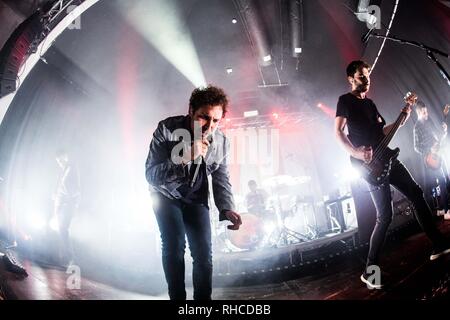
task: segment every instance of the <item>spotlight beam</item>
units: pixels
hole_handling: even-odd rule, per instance
[[[166,59],[196,87],[205,86],[206,82],[197,53],[190,34],[186,31],[186,27],[181,17],[179,10],[171,1],[158,0],[146,1],[141,0],[137,1],[115,1],[127,20],[147,41],[155,47],[162,56]]]
[[[258,58],[258,63],[261,65],[270,65],[272,62],[270,43],[268,36],[265,31],[264,26],[258,11],[255,6],[255,2],[251,0],[235,0],[235,4],[242,18],[250,43],[255,54]]]

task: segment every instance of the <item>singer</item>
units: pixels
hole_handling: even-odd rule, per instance
[[[212,288],[212,254],[211,231],[208,202],[209,194],[208,176],[211,175],[212,187],[215,204],[219,210],[219,220],[229,220],[233,224],[227,227],[236,231],[242,223],[240,215],[234,211],[234,203],[227,165],[229,143],[226,137],[218,128],[220,121],[228,111],[228,98],[222,89],[210,85],[204,88],[198,88],[193,91],[190,98],[188,115],[171,117],[161,121],[153,134],[146,163],[146,178],[150,186],[154,210],[162,239],[162,262],[169,293],[170,300],[186,300],[185,279],[185,236],[187,236],[193,261],[193,276],[194,300],[211,300]]]

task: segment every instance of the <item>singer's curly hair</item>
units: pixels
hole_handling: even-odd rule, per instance
[[[228,110],[228,106],[229,102],[228,98],[223,89],[210,85],[206,86],[208,87],[203,87],[197,88],[192,92],[189,103],[189,109],[193,114],[199,109],[205,106],[215,106],[219,105],[222,106],[223,114],[224,118]]]
[[[358,60],[354,60],[356,61],[352,61],[347,67],[346,72],[348,77],[353,77],[357,71],[363,68],[371,69],[371,65],[367,63],[364,61]]]

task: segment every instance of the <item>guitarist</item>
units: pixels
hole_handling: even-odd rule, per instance
[[[416,103],[416,111],[418,119],[414,127],[414,148],[417,153],[421,154],[423,160],[425,177],[425,182],[424,186],[425,196],[431,208],[437,208],[437,216],[444,215],[448,210],[448,204],[447,181],[443,163],[438,154],[441,142],[447,135],[447,125],[443,122],[441,130],[437,129],[429,118],[427,107],[421,100]],[[434,205],[433,196],[436,192],[439,185],[440,196],[436,205]]]
[[[374,102],[366,96],[370,88],[370,74],[371,66],[364,61],[352,61],[347,68],[347,79],[351,86],[351,92],[341,96],[338,102],[335,123],[335,134],[338,141],[351,156],[368,164],[372,161],[374,155],[373,151],[381,139],[393,128],[394,124],[386,125],[384,118],[380,115]],[[380,289],[382,284],[371,281],[369,265],[378,265],[382,246],[389,226],[392,220],[393,212],[390,185],[394,186],[413,202],[416,209],[415,216],[424,231],[433,244],[433,251],[429,259],[434,260],[450,252],[450,244],[437,229],[433,222],[431,210],[425,200],[423,192],[404,165],[397,159],[393,162],[390,175],[384,184],[377,187],[369,185],[371,196],[376,208],[376,224],[371,236],[369,251],[366,263],[366,268],[360,278],[370,289]],[[406,116],[400,125],[403,125],[409,117],[413,101],[409,100],[402,111]],[[347,126],[348,136],[343,132]]]

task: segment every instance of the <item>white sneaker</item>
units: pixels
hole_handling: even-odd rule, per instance
[[[447,245],[447,247],[435,248],[430,256],[430,260],[432,261],[437,259],[440,258],[440,257],[450,253],[450,249]]]
[[[383,287],[384,286],[380,284],[376,284],[371,282],[367,279],[366,278],[364,274],[363,273],[360,277],[360,280],[364,283],[366,284],[368,289],[382,289]]]

